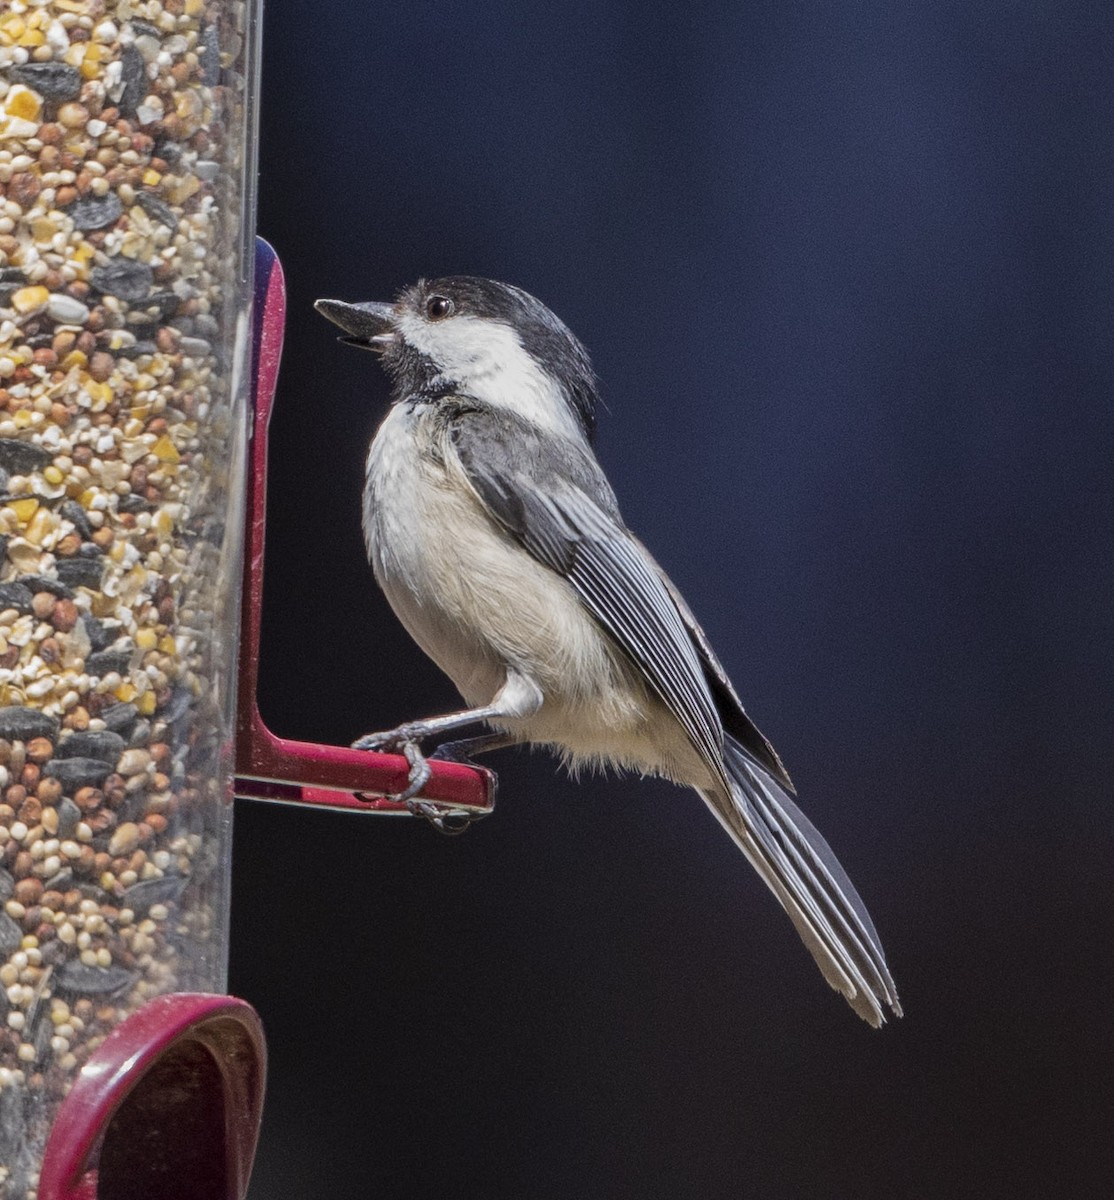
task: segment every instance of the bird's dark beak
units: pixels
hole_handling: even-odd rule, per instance
[[[382,302],[365,302],[352,304],[332,299],[320,299],[315,302],[315,309],[345,332],[346,336],[339,339],[342,343],[360,348],[382,352],[391,346],[396,340],[393,318],[393,306]]]

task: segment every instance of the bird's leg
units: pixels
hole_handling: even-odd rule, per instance
[[[432,821],[440,811],[426,802],[413,802],[428,781],[431,770],[418,742],[481,721],[530,716],[540,708],[543,699],[541,691],[533,681],[513,671],[508,671],[507,680],[490,704],[437,717],[406,723],[391,730],[364,735],[352,743],[353,749],[402,753],[410,767],[407,787],[388,799],[406,804]],[[461,749],[475,753],[514,743],[517,739],[509,735],[498,733],[445,744],[442,760],[453,761],[453,751]],[[450,832],[440,824],[441,831]]]

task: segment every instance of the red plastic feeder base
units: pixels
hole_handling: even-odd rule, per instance
[[[228,996],[181,993],[156,998],[119,1025],[83,1066],[58,1113],[46,1147],[38,1194],[43,1200],[244,1200],[261,1121],[267,1055],[259,1017],[247,1003]]]

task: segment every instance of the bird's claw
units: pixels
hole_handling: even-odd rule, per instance
[[[417,741],[422,734],[421,727],[401,726],[393,730],[365,735],[352,743],[352,748],[365,751],[402,754],[409,765],[408,784],[400,792],[386,795],[386,799],[394,803],[405,804],[411,815],[424,817],[438,832],[452,837],[467,831],[476,815],[453,806],[417,798],[431,776],[431,768]]]
[[[480,814],[447,805],[414,799],[407,801],[407,807],[412,815],[424,817],[439,833],[448,836],[457,836],[467,831]]]
[[[364,735],[352,743],[352,748],[363,751],[401,754],[409,764],[408,783],[400,792],[385,797],[393,802],[407,804],[418,795],[430,778],[431,769],[416,739],[415,732],[411,727],[401,726],[394,730]]]
[[[415,741],[404,741],[399,748],[409,765],[408,784],[402,791],[390,797],[395,802],[408,804],[422,791],[431,776],[431,769],[425,756]]]

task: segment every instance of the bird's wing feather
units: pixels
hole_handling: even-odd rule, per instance
[[[654,563],[662,581],[678,610],[698,651],[709,687],[717,704],[717,709],[724,729],[749,751],[786,788],[795,795],[795,788],[777,752],[746,712],[725,670],[719,661],[707,637],[683,597],[661,567]],[[646,557],[650,558],[649,552],[643,548]]]
[[[676,717],[710,769],[729,787],[723,763],[723,729],[696,644],[656,564],[622,525],[611,489],[591,453],[572,442],[540,436],[529,423],[485,408],[460,408],[449,422],[449,437],[463,470],[476,493],[495,520],[537,560],[566,578],[580,597],[586,609],[642,671],[653,690]]]

